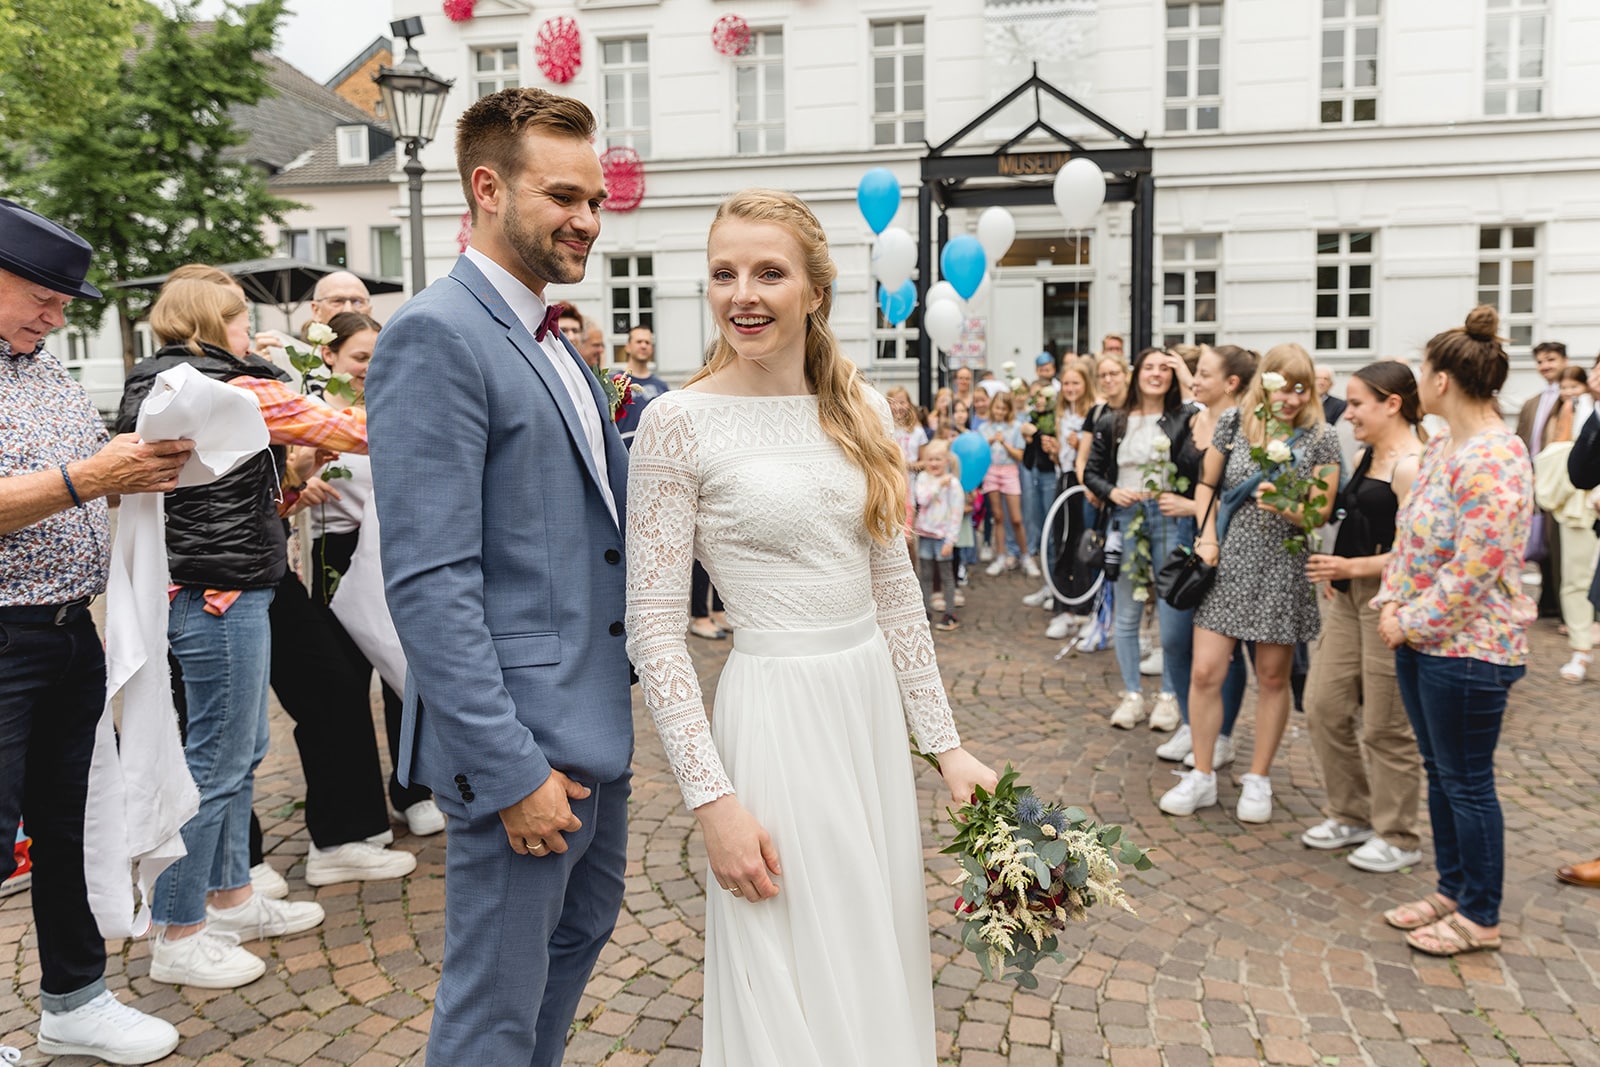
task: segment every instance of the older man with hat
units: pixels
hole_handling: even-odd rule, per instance
[[[43,344],[48,333],[64,324],[64,309],[74,297],[99,298],[101,293],[85,280],[92,252],[80,236],[8,200],[0,200],[0,409],[9,417],[0,422],[0,841],[12,842],[22,818],[33,841],[32,902],[40,956],[42,1017],[37,1047],[46,1055],[85,1055],[116,1064],[145,1064],[168,1055],[180,1041],[174,1026],[123,1004],[105,987],[105,947],[87,901],[83,850],[86,792],[95,732],[105,699],[106,675],[103,649],[87,606],[105,588],[110,543],[107,496],[174,489],[193,442],[143,443],[135,433],[110,438],[87,395]],[[14,869],[10,847],[0,849],[0,882]]]

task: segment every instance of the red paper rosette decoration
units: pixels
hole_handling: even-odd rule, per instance
[[[752,37],[748,24],[742,17],[730,14],[718,19],[712,31],[712,43],[718,52],[726,56],[734,56],[743,54],[750,48]]]
[[[471,212],[467,211],[462,215],[457,236],[458,252],[465,252],[470,243],[473,231]]]
[[[475,0],[444,0],[442,7],[445,15],[453,22],[463,22],[471,20],[474,16]]]
[[[613,212],[628,212],[638,207],[644,195],[644,179],[642,162],[638,153],[630,147],[613,147],[604,152],[600,158],[608,196],[604,203],[605,210]]]
[[[551,81],[558,84],[565,84],[573,78],[581,63],[581,37],[575,20],[565,15],[545,21],[538,31],[535,48],[536,61],[542,73]]]

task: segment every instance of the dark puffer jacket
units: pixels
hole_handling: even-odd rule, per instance
[[[286,449],[275,445],[210,485],[173,490],[165,495],[166,541],[172,581],[183,585],[226,590],[274,587],[287,571],[285,526],[277,513],[278,486]],[[117,432],[133,432],[141,403],[150,391],[158,374],[187,362],[207,377],[224,382],[243,377],[289,380],[286,374],[262,360],[241,361],[218,347],[202,344],[204,355],[197,356],[184,345],[166,345],[152,357],[137,363],[127,377],[116,425]]]

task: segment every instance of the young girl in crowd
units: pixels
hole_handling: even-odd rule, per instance
[[[1052,431],[1056,429],[1055,418],[1059,386],[1050,380],[1032,383],[1029,392],[1029,410],[1020,425],[1025,444],[1019,467],[1024,528],[1026,536],[1026,557],[1037,560],[1044,517],[1055,497],[1057,476],[1056,459],[1059,454],[1059,438]]]
[[[1347,382],[1345,414],[1361,447],[1351,479],[1339,493],[1335,506],[1343,514],[1331,552],[1310,555],[1305,572],[1313,582],[1323,583],[1322,630],[1313,649],[1305,695],[1307,722],[1326,788],[1325,820],[1300,835],[1303,845],[1329,851],[1359,844],[1347,861],[1358,869],[1387,874],[1417,863],[1421,857],[1417,827],[1421,757],[1400,697],[1393,654],[1378,636],[1378,610],[1371,606],[1394,540],[1396,516],[1411,491],[1426,436],[1415,378],[1404,365],[1382,360],[1359,369]]]
[[[1481,305],[1468,314],[1465,325],[1439,333],[1427,343],[1418,389],[1425,411],[1443,418],[1448,428],[1426,446],[1411,494],[1398,518],[1394,552],[1381,580],[1379,633],[1395,654],[1399,688],[1420,747],[1426,776],[1438,884],[1431,895],[1384,913],[1415,949],[1440,957],[1500,946],[1499,914],[1504,874],[1504,823],[1495,783],[1494,755],[1510,688],[1524,673],[1528,649],[1526,631],[1536,618],[1536,604],[1521,591],[1520,571],[1532,522],[1532,472],[1525,445],[1505,424],[1496,400],[1510,369],[1494,309]]]
[[[980,490],[985,493],[997,527],[995,540],[1003,540],[1007,528],[1012,536],[1005,554],[996,552],[994,561],[985,573],[995,577],[1007,569],[1017,569],[1020,559],[1025,570],[1032,578],[1041,575],[1032,558],[1022,554],[1025,543],[1021,514],[1021,490],[1018,465],[1023,453],[1024,442],[1020,427],[1015,418],[1014,399],[1009,392],[1000,392],[990,403],[990,421],[985,432],[991,451],[991,461]]]
[[[929,440],[928,435],[918,418],[917,409],[912,405],[908,391],[904,387],[894,386],[885,391],[885,395],[889,402],[894,425],[893,437],[901,453],[908,473],[918,468],[920,451]]]
[[[1150,585],[1135,590],[1133,557],[1136,541],[1148,541],[1151,572],[1175,549],[1193,544],[1193,518],[1167,515],[1159,509],[1157,495],[1146,488],[1148,473],[1180,451],[1189,432],[1189,417],[1174,368],[1178,358],[1151,347],[1139,353],[1133,364],[1133,384],[1120,407],[1102,417],[1095,427],[1084,483],[1112,508],[1111,527],[1123,535],[1124,562],[1114,587],[1114,645],[1124,693],[1111,719],[1112,726],[1129,730],[1146,719],[1140,678],[1140,625],[1146,603],[1154,596]],[[1155,597],[1163,652],[1163,684],[1150,720],[1153,729],[1171,731],[1181,726],[1188,693],[1193,625],[1191,611],[1181,611]]]
[[[1268,351],[1240,409],[1221,415],[1205,458],[1194,504],[1203,516],[1213,495],[1220,495],[1195,543],[1198,556],[1217,567],[1215,582],[1196,612],[1189,708],[1196,765],[1158,803],[1167,814],[1186,815],[1217,802],[1214,748],[1222,717],[1221,692],[1237,641],[1254,641],[1258,687],[1256,745],[1236,810],[1240,822],[1268,822],[1272,812],[1271,764],[1288,721],[1294,643],[1313,639],[1321,628],[1315,593],[1304,572],[1304,556],[1291,554],[1283,545],[1292,535],[1314,530],[1325,522],[1338,481],[1340,452],[1336,432],[1326,424],[1315,392],[1313,362],[1301,346],[1286,343]],[[1269,405],[1291,429],[1287,441],[1295,471],[1316,484],[1311,500],[1284,511],[1260,499],[1270,489],[1250,450],[1271,445],[1260,409]],[[1266,374],[1282,379],[1281,389],[1267,390]]]
[[[914,486],[915,514],[914,529],[918,539],[918,555],[926,606],[930,616],[939,615],[935,628],[942,631],[955,630],[960,623],[948,607],[961,605],[965,602],[958,583],[956,548],[965,514],[965,499],[958,477],[950,471],[953,460],[946,440],[936,440],[927,445],[923,453],[924,469],[917,475]],[[950,593],[948,602],[944,591],[941,570],[946,563],[949,569]]]

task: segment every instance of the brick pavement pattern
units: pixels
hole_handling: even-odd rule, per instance
[[[1397,875],[1366,874],[1297,842],[1299,831],[1320,819],[1321,785],[1301,717],[1295,717],[1274,770],[1278,812],[1268,826],[1243,826],[1230,815],[1244,758],[1221,774],[1221,805],[1188,820],[1165,817],[1154,802],[1174,779],[1152,750],[1166,735],[1108,728],[1118,686],[1112,652],[1053,658],[1060,645],[1042,637],[1046,614],[1019,606],[1023,578],[975,576],[961,630],[937,637],[941,665],[968,747],[997,766],[1010,759],[1043,794],[1082,804],[1156,848],[1157,869],[1127,880],[1139,914],[1100,914],[1065,935],[1066,962],[1041,964],[1036,992],[987,981],[957,945],[949,858],[939,856],[946,800],[932,771],[919,771],[940,1062],[965,1067],[1241,1067],[1261,1063],[1314,1067],[1445,1067],[1555,1064],[1600,1067],[1600,892],[1558,884],[1553,867],[1600,854],[1600,683],[1571,686],[1555,677],[1566,648],[1548,621],[1538,624],[1529,675],[1515,688],[1498,756],[1508,838],[1503,951],[1440,961],[1413,952],[1380,919],[1381,910],[1432,889],[1430,860]],[[443,839],[399,836],[398,846],[418,853],[417,872],[401,881],[307,889],[302,878],[308,839],[296,807],[302,783],[286,717],[274,708],[272,751],[258,778],[256,802],[271,862],[289,878],[294,897],[323,903],[327,924],[305,935],[249,946],[271,962],[265,978],[231,993],[177,988],[150,981],[147,943],[112,944],[108,981],[127,1000],[176,1023],[185,1039],[166,1065],[421,1065],[442,951]],[[689,1067],[699,1062],[704,853],[649,723],[637,707],[638,742],[625,910],[583,998],[565,1062],[579,1065]],[[39,970],[26,892],[0,901],[0,1042],[22,1049],[24,1065],[46,1061],[34,1048]],[[691,640],[709,696],[728,644]],[[1252,744],[1248,704],[1238,732],[1242,752]],[[63,1057],[58,1067],[83,1067],[90,1060]]]

